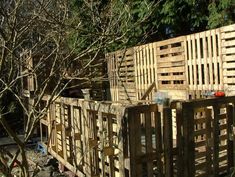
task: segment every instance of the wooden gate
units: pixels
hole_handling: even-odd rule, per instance
[[[156,176],[160,177],[165,176],[173,177],[173,152],[174,150],[173,145],[171,117],[171,108],[164,108],[162,113],[159,112],[157,105],[143,105],[138,107],[128,108],[129,145],[130,161],[130,176],[141,177],[151,177]]]
[[[187,102],[182,103],[178,105],[177,112],[177,147],[178,151],[177,154],[179,159],[176,164],[178,168],[177,172],[178,176],[206,176],[220,176],[218,175],[229,173],[230,169],[233,165],[233,134],[232,127],[234,120],[234,96],[229,98],[223,98],[211,99]]]

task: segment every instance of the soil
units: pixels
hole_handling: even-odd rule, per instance
[[[58,169],[58,161],[55,159],[50,155],[44,155],[40,152],[37,152],[36,149],[36,145],[32,145],[26,148],[26,150],[27,158],[28,156],[29,168],[30,176],[41,177],[65,177],[68,175],[60,173]],[[4,147],[5,148],[13,154],[16,152],[17,148],[17,146],[15,145],[9,145]],[[14,177],[19,177],[20,175],[20,168],[16,166],[13,169],[12,173]],[[20,157],[17,159],[20,160]],[[1,173],[0,171],[0,175],[1,177]]]

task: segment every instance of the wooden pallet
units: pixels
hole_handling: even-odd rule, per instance
[[[196,100],[185,102],[177,102],[168,107],[160,108],[156,104],[150,105],[138,105],[126,106],[117,104],[105,103],[68,98],[58,98],[49,108],[47,119],[43,119],[43,124],[48,127],[48,151],[71,171],[81,176],[139,177],[145,176],[150,177],[156,175],[162,177],[170,177],[175,176],[179,177],[217,176],[229,172],[230,168],[234,166],[233,162],[234,152],[234,132],[231,126],[234,120],[235,101],[235,97],[227,97],[202,100]]]
[[[234,62],[235,48],[234,50],[235,25],[232,25],[220,28],[171,39],[147,44],[127,49],[132,52],[130,58],[126,56],[122,57],[122,63],[128,62],[131,58],[131,67],[130,67],[132,75],[134,69],[134,77],[131,77],[132,83],[130,86],[126,83],[125,88],[127,91],[131,86],[131,89],[136,89],[136,97],[132,97],[130,98],[140,100],[146,92],[152,83],[156,83],[156,90],[158,90],[170,92],[170,91],[181,92],[186,91],[184,95],[193,93],[198,98],[203,97],[203,93],[207,91],[213,91],[224,90],[229,95],[235,94],[235,90],[234,83],[235,83]],[[113,71],[110,77],[113,78],[111,85],[114,100],[119,100],[118,90],[118,86],[114,86],[113,83],[118,83],[117,73],[113,72],[119,70],[118,60],[114,57],[111,59],[107,58],[109,71]],[[145,99],[152,100],[154,96],[154,91],[148,93],[150,94]],[[122,51],[112,52],[111,56],[115,56],[117,55]],[[125,77],[124,81],[127,82],[127,74],[124,72]],[[187,99],[188,95],[184,97]],[[177,96],[173,97],[177,99]]]
[[[221,30],[221,42],[223,65],[223,77],[224,85],[225,89],[228,93],[233,94],[235,93],[235,59],[234,61],[235,55],[235,25],[229,25],[231,26],[222,27]]]

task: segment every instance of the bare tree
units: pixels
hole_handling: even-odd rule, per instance
[[[97,79],[95,70],[87,70],[92,67],[95,68],[97,64],[105,62],[99,57],[115,45],[113,44],[122,43],[124,47],[129,40],[128,35],[136,27],[141,25],[151,14],[154,6],[146,0],[146,7],[149,8],[149,12],[131,24],[133,17],[131,13],[132,3],[130,2],[126,3],[121,1],[109,1],[102,5],[100,1],[79,0],[80,4],[77,6],[77,10],[86,10],[84,16],[79,15],[76,10],[71,11],[73,8],[70,1],[62,0],[1,0],[0,5],[0,100],[1,104],[0,113],[0,122],[9,136],[14,140],[18,147],[18,151],[12,156],[9,164],[4,163],[5,152],[1,151],[1,156],[0,165],[5,166],[2,171],[6,176],[10,176],[14,163],[20,154],[22,158],[17,162],[22,171],[22,176],[29,176],[29,168],[25,150],[25,147],[40,119],[45,116],[50,105],[63,91],[68,85],[76,79],[78,84],[83,84],[86,82],[108,79],[101,76]],[[19,139],[16,133],[5,118],[12,109],[12,107],[5,109],[2,100],[9,91],[14,96],[15,100],[20,106],[26,116],[25,123],[24,140]],[[46,96],[48,101],[43,101]],[[91,29],[87,28],[87,25],[91,27]],[[71,67],[76,64],[75,68]]]

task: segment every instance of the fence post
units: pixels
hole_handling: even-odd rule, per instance
[[[234,106],[231,105],[227,105],[227,155],[228,153],[227,157],[228,163],[227,171],[229,175],[231,169],[234,165],[233,158],[234,158],[233,149],[234,145],[233,147],[233,126]]]
[[[128,109],[128,113],[129,135],[129,143],[130,149],[129,147],[130,157],[130,176],[136,177],[140,177],[142,174],[142,168],[141,164],[138,164],[141,162],[137,162],[138,160],[138,154],[139,156],[142,152],[141,145],[141,129],[140,114],[134,110],[130,109]]]
[[[206,118],[206,167],[207,165],[206,170],[206,172],[207,176],[211,176],[213,174],[212,171],[212,153],[211,140],[212,124],[211,126],[212,119],[211,115],[212,111],[211,109],[207,109],[205,110]]]
[[[173,175],[173,152],[172,154],[173,149],[173,145],[172,140],[173,142],[172,131],[172,115],[171,110],[172,109],[164,107],[166,108],[163,108],[163,113],[164,131],[164,145],[165,163],[165,177],[172,177]]]
[[[232,130],[233,139],[232,137],[233,144],[233,156],[235,153],[235,134],[234,130],[235,132],[234,126],[235,128],[235,103],[233,103],[233,115],[232,120],[233,124],[231,125],[233,125]],[[233,158],[233,165],[235,165],[235,158]]]
[[[182,104],[183,103],[180,102],[176,103],[176,121],[177,133],[177,137],[176,141],[177,145],[177,160],[176,164],[177,168],[177,177],[181,177],[183,176],[183,172],[184,162],[182,159],[183,159],[183,152],[184,148],[183,141],[183,121],[182,108]]]
[[[157,165],[159,176],[159,177],[163,177],[163,171],[162,154],[162,130],[161,132],[162,125],[161,116],[160,112],[156,112],[155,115],[155,121],[156,137],[156,153]]]
[[[219,118],[220,110],[218,105],[217,104],[213,106],[214,113],[213,128],[213,138],[214,136],[213,141],[213,173],[214,177],[220,176],[219,175],[219,133],[220,129],[219,124]]]
[[[195,175],[195,150],[194,133],[194,111],[192,106],[188,103],[183,103],[182,107],[183,113],[183,125],[184,147],[184,155],[183,159],[184,163],[184,177],[194,177]]]

